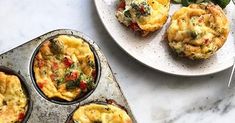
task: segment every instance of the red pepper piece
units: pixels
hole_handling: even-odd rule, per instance
[[[139,31],[140,29],[140,28],[136,22],[132,22],[129,26],[129,28],[130,28],[134,31]]]
[[[70,67],[73,63],[74,62],[70,59],[66,57],[65,57],[63,61],[66,68]]]
[[[47,83],[47,81],[45,80],[41,81],[43,82],[38,82],[37,84],[41,90],[43,88],[45,83]]]
[[[37,84],[41,90],[44,86],[44,84],[43,83],[37,83]]]
[[[55,74],[51,74],[50,76],[51,80],[55,80],[56,76]]]
[[[54,62],[53,61],[52,68],[53,71],[58,70],[59,66],[58,67],[58,63]]]
[[[141,6],[140,8],[140,12],[141,14],[145,14],[144,6]]]
[[[117,8],[119,11],[121,9],[122,10],[123,8],[124,10],[126,5],[124,0],[120,1],[120,2]]]
[[[76,71],[75,71],[70,74],[66,76],[66,80],[76,80],[78,76],[78,72]]]
[[[39,69],[43,67],[45,63],[44,62],[42,59],[38,59],[38,65]]]
[[[209,39],[205,39],[205,45],[209,45]]]
[[[86,82],[82,80],[79,85],[80,89],[84,91],[85,90],[87,89],[87,83]]]
[[[92,77],[95,79],[97,75],[97,74],[96,70],[93,70],[92,73]]]
[[[22,121],[24,119],[25,115],[24,111],[23,113],[22,111],[20,114],[19,112],[18,119],[18,120]]]

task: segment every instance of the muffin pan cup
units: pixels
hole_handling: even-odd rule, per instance
[[[105,102],[110,99],[115,101],[118,104],[122,106],[126,109],[128,114],[133,119],[133,123],[137,123],[126,100],[113,74],[105,57],[102,53],[99,47],[93,41],[83,34],[79,32],[74,30],[64,29],[59,29],[61,30],[56,30],[49,32],[30,41],[9,51],[4,53],[0,55],[0,66],[4,66],[18,72],[24,78],[27,85],[30,96],[30,102],[33,102],[32,109],[30,116],[28,119],[28,123],[65,123],[68,118],[79,105],[83,105],[87,103],[96,101],[99,102]],[[72,102],[54,102],[46,98],[42,94],[35,85],[34,78],[32,74],[32,60],[38,48],[44,41],[58,35],[70,35],[75,37],[79,37],[83,39],[90,44],[91,48],[96,54],[99,59],[97,63],[101,65],[99,67],[100,73],[100,77],[99,75],[96,88],[90,93],[85,97]]]
[[[10,75],[14,75],[18,77],[20,81],[21,85],[22,88],[25,95],[26,95],[27,101],[27,105],[26,110],[24,116],[24,120],[23,118],[22,123],[27,123],[27,121],[29,118],[32,111],[33,105],[30,94],[29,87],[25,80],[23,76],[20,75],[20,73],[18,73],[15,71],[3,66],[0,66],[0,71],[5,73],[6,74]]]
[[[90,102],[82,104],[81,104],[77,107],[76,107],[72,113],[68,116],[66,123],[74,123],[73,118],[72,120],[73,116],[73,115],[76,111],[77,110],[82,106],[85,106],[90,104],[94,104],[107,105],[112,105],[117,107],[127,112],[127,109],[124,107],[116,103],[117,102],[111,99],[107,99],[105,102],[95,101]]]
[[[40,49],[44,43],[44,41],[38,46],[33,54],[32,59],[31,57],[30,70],[30,74],[31,80],[32,80],[35,87],[41,95],[42,96],[48,100],[55,103],[63,105],[68,105],[77,103],[85,99],[91,95],[96,88],[99,82],[101,73],[101,66],[99,57],[94,47],[87,41],[83,38],[81,39],[84,39],[84,42],[88,43],[90,46],[90,48],[93,53],[95,58],[96,69],[95,82],[94,80],[95,85],[93,89],[88,91],[87,93],[83,94],[78,97],[77,97],[72,101],[67,101],[56,97],[54,98],[48,98],[38,86],[36,82],[35,74],[33,69],[34,67],[34,63],[36,56],[38,53]],[[55,35],[46,40],[47,41],[51,39],[55,38],[59,35]],[[72,36],[78,38],[82,38],[78,36],[72,35],[68,35],[67,33],[68,36]]]

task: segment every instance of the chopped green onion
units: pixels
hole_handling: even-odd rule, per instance
[[[182,0],[182,5],[184,6],[188,6],[190,4],[189,0]]]
[[[184,6],[187,6],[193,3],[197,3],[208,2],[210,1],[214,3],[214,4],[218,4],[221,8],[225,8],[230,2],[232,0],[174,0],[174,2],[179,3],[180,3]]]

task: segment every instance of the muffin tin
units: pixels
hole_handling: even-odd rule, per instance
[[[7,67],[13,71],[17,71],[24,80],[26,86],[26,90],[28,90],[30,99],[29,100],[29,106],[28,113],[25,118],[25,123],[27,119],[28,123],[65,123],[68,118],[72,113],[79,105],[83,105],[92,102],[106,102],[106,100],[114,100],[118,104],[124,107],[132,119],[133,123],[137,122],[136,121],[124,96],[117,82],[114,77],[112,72],[105,57],[102,53],[97,45],[93,41],[83,34],[79,32],[74,30],[64,29],[59,30],[51,31],[30,41],[7,52],[0,55],[0,66],[4,66]],[[95,55],[98,68],[99,72],[96,83],[97,85],[95,89],[85,96],[77,100],[70,102],[63,101],[51,100],[45,97],[42,93],[37,87],[34,80],[33,72],[32,67],[33,59],[38,50],[38,49],[45,40],[52,38],[59,35],[70,35],[76,37],[82,38],[89,43],[91,48]]]

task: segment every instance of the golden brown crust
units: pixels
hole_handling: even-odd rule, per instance
[[[170,47],[176,52],[181,55],[187,57],[191,59],[206,59],[213,55],[216,51],[222,47],[226,40],[229,32],[229,24],[228,20],[223,11],[220,7],[210,3],[211,4],[192,4],[187,7],[184,7],[174,13],[172,17],[171,24],[167,31],[167,36],[169,43]]]

